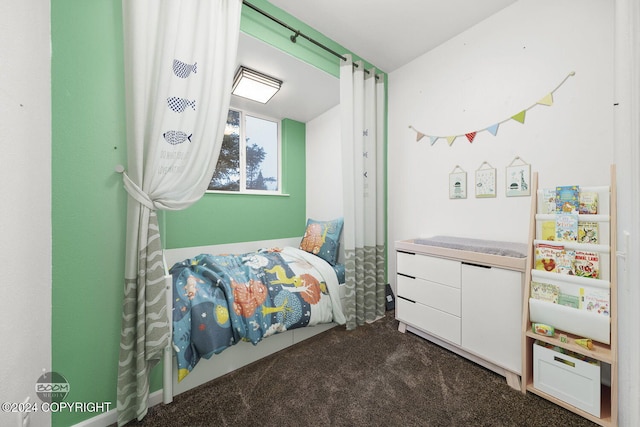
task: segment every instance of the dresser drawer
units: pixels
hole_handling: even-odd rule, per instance
[[[458,345],[461,345],[461,318],[430,307],[426,306],[422,304],[409,301],[399,296],[396,301],[396,316],[399,320],[426,332]]]
[[[397,252],[397,272],[405,275],[419,278],[446,285],[460,288],[461,280],[461,262],[446,259],[402,252]]]
[[[397,292],[398,296],[402,297],[456,316],[460,316],[461,312],[461,299],[460,288],[453,287],[425,280],[398,275],[397,278]]]

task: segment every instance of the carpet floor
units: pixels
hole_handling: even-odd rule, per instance
[[[410,333],[399,333],[393,311],[388,311],[383,319],[351,331],[337,327],[243,368],[175,397],[172,404],[154,406],[142,421],[127,424],[134,426],[433,426],[541,426],[595,426],[592,422],[530,393],[525,395],[509,387],[503,377],[451,352]]]

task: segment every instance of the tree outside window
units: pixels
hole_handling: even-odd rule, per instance
[[[237,110],[229,110],[224,137],[216,168],[210,184],[208,190],[213,191],[227,191],[245,193],[278,192],[279,160],[279,125],[277,121],[253,116]]]

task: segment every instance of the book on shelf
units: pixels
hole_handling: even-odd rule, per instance
[[[610,316],[610,293],[608,289],[596,289],[580,288],[580,308],[584,310],[606,316]]]
[[[555,285],[533,281],[532,280],[531,285],[531,297],[536,299],[545,301],[553,303],[558,303],[558,299],[560,292],[559,287]]]
[[[561,305],[578,309],[580,308],[580,297],[576,295],[567,294],[563,293],[560,293],[558,297],[558,304]]]
[[[569,186],[556,186],[556,213],[578,213],[579,205],[579,193],[580,193],[578,185],[573,185]]]
[[[574,269],[574,275],[582,277],[595,278],[599,278],[599,262],[600,260],[599,253],[590,251],[575,250]]]
[[[574,275],[574,269],[575,251],[571,250],[565,248],[565,249],[557,254],[556,265],[556,272],[560,274]]]
[[[570,213],[559,213],[556,215],[555,228],[556,236],[555,241],[577,241],[578,235],[578,214]]]
[[[556,188],[542,188],[542,196],[541,213],[546,214],[551,214],[556,212]]]
[[[598,193],[593,191],[580,191],[579,196],[579,205],[578,210],[579,214],[598,214]]]
[[[592,221],[578,221],[578,232],[577,241],[580,243],[599,244],[599,227],[598,222]]]
[[[546,220],[548,221],[543,221],[541,225],[541,236],[542,240],[546,240],[553,241],[555,240],[556,230],[556,224],[555,220]]]
[[[559,258],[564,251],[564,246],[544,243],[536,243],[534,249],[534,253],[535,269],[551,272],[557,272],[557,265]]]

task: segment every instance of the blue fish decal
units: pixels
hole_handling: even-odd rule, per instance
[[[196,100],[190,100],[182,98],[174,97],[169,97],[167,100],[169,107],[174,111],[181,114],[189,105],[195,112],[196,108]]]
[[[187,78],[193,72],[195,75],[197,72],[197,62],[193,64],[187,64],[174,58],[173,65],[173,70],[175,75],[180,78]]]
[[[192,134],[187,135],[185,132],[171,130],[164,133],[163,132],[163,136],[168,143],[172,145],[177,145],[182,143],[188,140],[190,143],[191,141]]]

